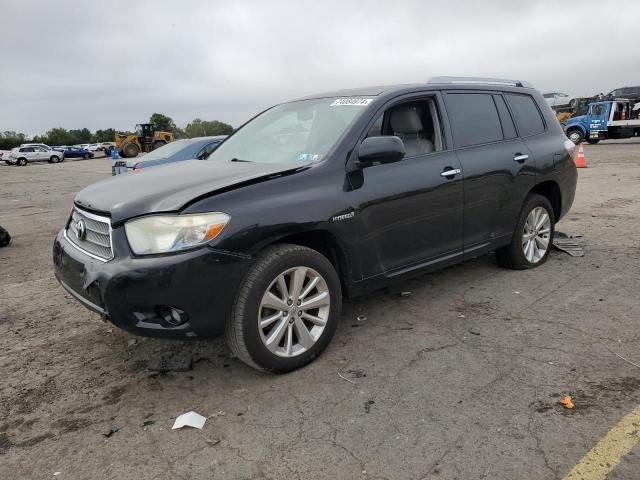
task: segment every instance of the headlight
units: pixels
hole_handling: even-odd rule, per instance
[[[125,225],[125,230],[130,246],[135,254],[140,255],[173,252],[189,248],[206,243],[218,236],[230,219],[230,216],[220,212],[213,213],[180,215],[155,215],[129,221]]]

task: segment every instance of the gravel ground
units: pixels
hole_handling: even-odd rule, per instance
[[[392,479],[561,479],[618,420],[640,403],[640,369],[617,357],[616,353],[640,365],[640,141],[602,143],[585,147],[590,168],[581,171],[575,205],[557,229],[568,234],[580,234],[586,255],[578,259],[554,250],[547,264],[533,271],[517,272],[498,268],[490,255],[358,299],[346,301],[342,321],[330,348],[311,366],[282,377],[258,373],[232,358],[222,341],[187,343],[133,337],[104,322],[67,296],[52,277],[51,242],[70,211],[74,194],[85,185],[111,174],[108,159],[0,168],[0,223],[13,234],[13,243],[0,251],[0,479],[49,479],[100,479],[381,478]],[[194,358],[193,371],[158,375],[148,370],[148,362],[166,354]],[[608,478],[638,480],[640,448],[637,444]],[[191,409],[210,417],[203,430],[170,430],[176,416]],[[557,401],[566,394],[572,394],[577,408],[566,411]],[[109,437],[102,436],[115,425],[119,429]]]

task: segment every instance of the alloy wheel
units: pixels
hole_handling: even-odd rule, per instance
[[[545,208],[541,207],[535,207],[528,215],[524,225],[524,229],[522,239],[523,252],[527,261],[533,264],[538,263],[545,255],[549,247],[551,236],[551,220],[549,214]]]
[[[271,283],[265,292],[260,303],[258,318],[258,327],[263,344],[269,351],[278,356],[285,357],[293,357],[299,355],[313,347],[323,333],[328,320],[331,300],[328,286],[324,278],[316,271],[310,268],[299,266],[287,270],[278,275]]]

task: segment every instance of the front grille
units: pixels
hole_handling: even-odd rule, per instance
[[[102,260],[107,261],[113,259],[113,253],[111,243],[111,228],[109,218],[99,216],[74,208],[72,212],[71,217],[67,231],[67,238],[81,250]],[[84,236],[78,229],[79,222],[83,222],[85,230]]]

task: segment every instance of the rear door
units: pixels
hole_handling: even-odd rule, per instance
[[[493,242],[509,238],[515,227],[524,196],[535,184],[534,160],[525,143],[518,137],[512,117],[501,93],[476,91],[452,91],[445,94],[446,108],[452,128],[456,152],[462,166],[464,177],[464,204],[463,237],[465,257],[471,257],[492,247]]]

